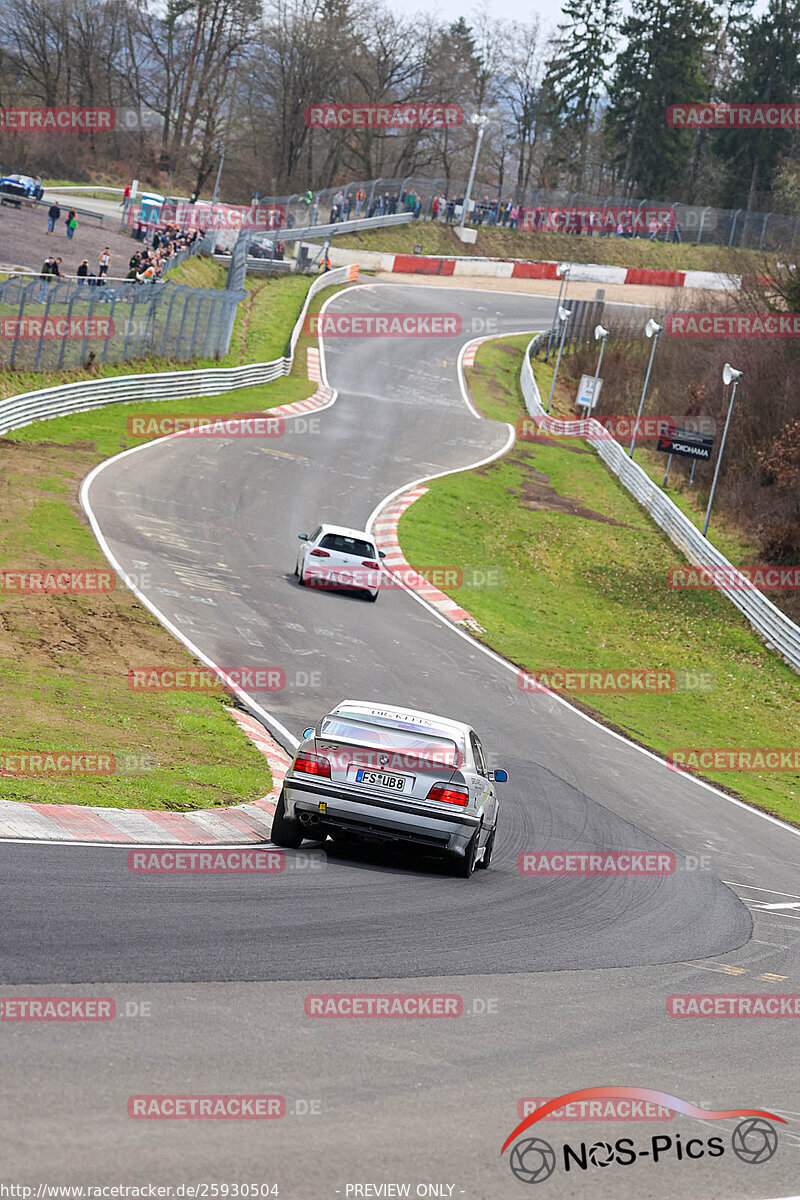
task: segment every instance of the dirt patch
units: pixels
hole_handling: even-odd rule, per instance
[[[627,528],[633,528],[627,524],[585,507],[568,498],[561,496],[551,485],[549,476],[533,469],[530,465],[518,459],[505,459],[507,463],[519,467],[523,475],[523,483],[520,491],[510,488],[508,493],[519,496],[523,507],[531,511],[553,511],[612,526]]]

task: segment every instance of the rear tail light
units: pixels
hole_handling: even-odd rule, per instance
[[[295,761],[294,766],[294,771],[298,771],[309,774],[327,778],[331,778],[331,771],[330,764],[328,760],[320,756],[309,754],[300,755]]]
[[[368,568],[375,569],[379,569],[379,563],[374,561],[368,560],[362,561],[362,565]]]
[[[311,551],[311,556],[318,557],[330,557],[330,553],[326,551],[318,548]]]
[[[432,786],[426,799],[463,806],[467,806],[469,799],[469,795],[467,791],[459,788],[452,788],[440,783]]]

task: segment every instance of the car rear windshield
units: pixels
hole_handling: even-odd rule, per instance
[[[323,537],[320,543],[321,548],[334,551],[339,553],[350,554],[362,558],[374,559],[376,554],[374,546],[363,540],[338,534],[328,534]]]
[[[417,730],[402,729],[341,716],[329,716],[324,718],[320,730],[320,737],[324,739],[342,739],[369,746],[382,747],[417,757],[420,761],[439,765],[458,766],[464,760],[453,740]]]

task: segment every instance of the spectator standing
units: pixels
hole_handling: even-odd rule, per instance
[[[75,230],[77,226],[76,212],[74,209],[70,209],[66,221],[66,235],[71,240],[74,236]]]
[[[47,234],[51,234],[54,232],[56,223],[60,218],[62,212],[56,201],[50,207],[48,213],[48,223]]]
[[[78,279],[78,287],[82,287],[88,275],[88,260],[84,259],[78,267],[76,272]]]
[[[108,247],[107,246],[99,256],[98,278],[102,278],[107,275],[110,265],[111,255]]]
[[[359,189],[356,194],[356,217],[359,217],[363,208],[366,197],[365,189]]]
[[[54,260],[51,256],[48,256],[43,263],[40,274],[40,284],[37,299],[41,302],[46,301],[47,292],[47,288],[51,278],[51,270]]]
[[[514,204],[511,209],[509,223],[509,228],[516,229],[518,228],[519,210],[519,205]]]

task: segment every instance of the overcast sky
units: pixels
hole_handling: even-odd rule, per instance
[[[535,15],[539,16],[543,26],[554,28],[560,19],[561,7],[561,0],[492,0],[486,6],[493,17],[507,20],[526,21]],[[413,10],[423,10],[434,16],[448,20],[456,20],[463,15],[468,22],[479,6],[472,0],[417,0],[409,6]]]

